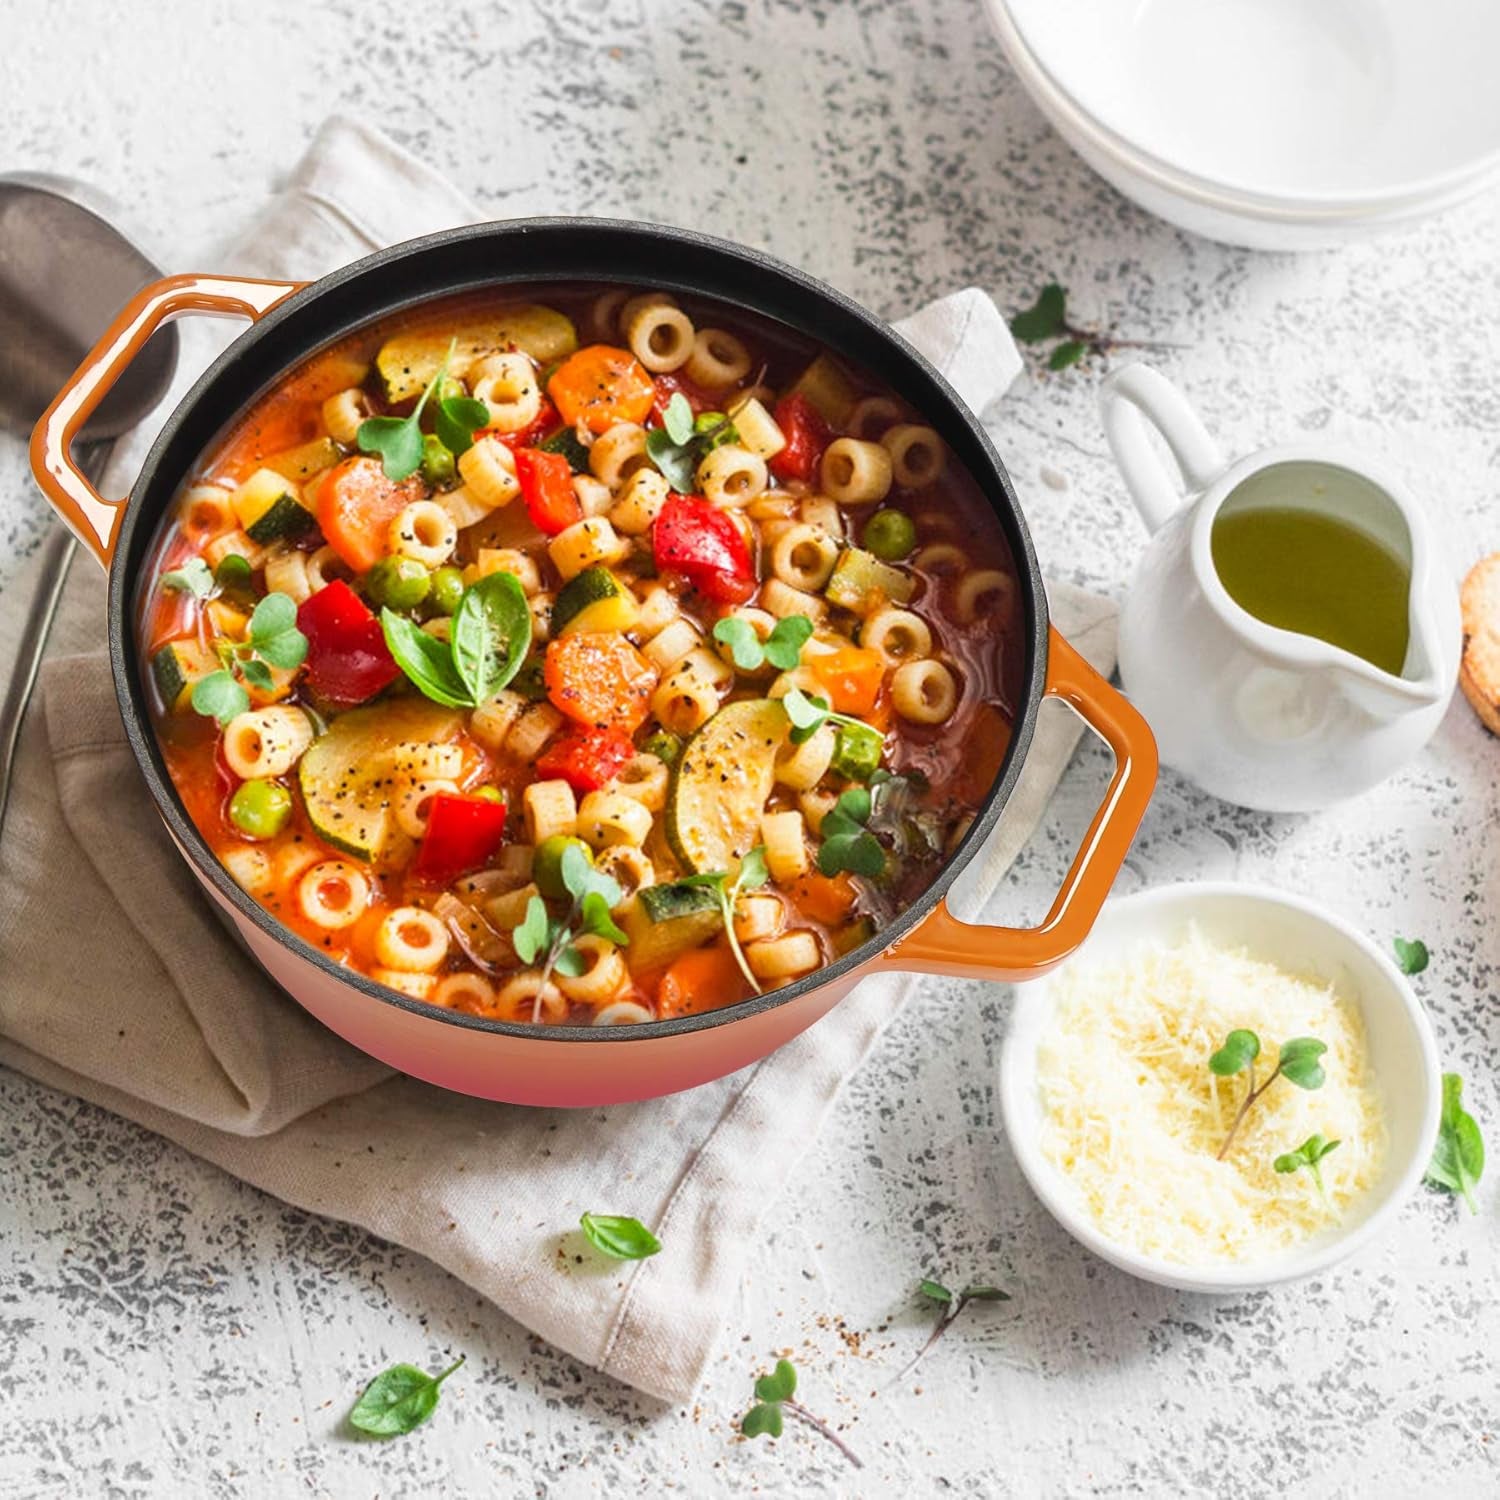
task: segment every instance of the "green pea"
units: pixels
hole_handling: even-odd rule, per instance
[[[439,567],[431,576],[428,603],[437,614],[450,615],[456,612],[465,587],[460,569],[450,566]]]
[[[497,787],[490,785],[483,785],[473,790],[471,795],[478,799],[497,804],[503,804],[505,800],[503,792]]]
[[[438,383],[433,394],[433,404],[439,404],[445,400],[465,397],[468,393],[463,381],[452,375],[445,375]]]
[[[645,752],[656,756],[668,765],[674,765],[682,751],[683,743],[680,737],[671,731],[660,730],[651,734],[644,743]]]
[[[428,483],[435,486],[451,481],[455,473],[455,456],[435,434],[426,434],[423,439],[422,474]]]
[[[265,839],[273,837],[286,825],[292,811],[292,799],[288,790],[276,781],[265,779],[253,779],[242,782],[231,798],[229,812],[232,823],[243,833],[252,838]]]
[[[916,545],[916,527],[910,517],[900,510],[888,509],[879,512],[866,524],[863,535],[863,546],[883,561],[898,561],[907,557]]]
[[[562,879],[562,860],[564,852],[571,845],[581,850],[589,864],[593,864],[592,852],[583,841],[575,837],[555,835],[547,838],[537,845],[533,853],[532,878],[543,897],[564,898],[568,893]]]
[[[430,576],[426,568],[414,559],[400,556],[387,556],[376,564],[367,575],[366,586],[370,597],[377,605],[384,605],[397,610],[414,608],[427,597],[431,584]]]

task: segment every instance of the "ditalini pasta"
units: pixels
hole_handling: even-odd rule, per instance
[[[519,1024],[634,1025],[727,1005],[806,976],[861,948],[929,884],[974,819],[1005,758],[1025,658],[1014,564],[997,521],[937,430],[899,396],[802,337],[726,306],[637,286],[574,285],[441,302],[354,334],[298,368],[199,459],[184,483],[140,617],[162,751],[184,806],[240,887],[310,946],[411,1001]],[[726,917],[715,878],[740,884]]]

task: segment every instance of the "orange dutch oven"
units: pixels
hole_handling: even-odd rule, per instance
[[[888,327],[850,299],[764,254],[694,233],[634,223],[554,217],[458,228],[381,251],[309,285],[204,275],[172,276],[145,288],[126,306],[38,423],[30,449],[36,479],[63,519],[109,573],[108,624],[112,669],[126,732],[148,788],[178,849],[267,973],[296,1001],[347,1041],[404,1073],[469,1095],[533,1105],[588,1107],[687,1089],[755,1062],[825,1016],[861,979],[895,970],[1009,982],[1040,976],[1069,955],[1086,936],[1114,880],[1151,795],[1158,765],[1153,737],[1143,718],[1049,624],[1041,576],[1015,491],[983,427],[934,368]],[[619,1027],[531,1026],[484,1019],[410,1000],[333,961],[284,927],[230,878],[190,820],[170,780],[152,729],[137,629],[152,547],[184,477],[224,427],[310,354],[366,324],[455,294],[559,281],[628,283],[714,299],[800,331],[879,378],[925,416],[977,481],[1012,550],[1022,613],[1023,692],[1006,758],[971,828],[930,887],[871,941],[793,984],[724,1008],[669,1020]],[[945,896],[954,879],[991,833],[1020,774],[1044,697],[1066,701],[1114,751],[1114,775],[1050,910],[1038,927],[1019,929],[968,924],[952,915]],[[85,421],[159,325],[193,313],[249,319],[250,325],[197,382],[164,424],[127,502],[106,500],[72,458],[72,445]]]

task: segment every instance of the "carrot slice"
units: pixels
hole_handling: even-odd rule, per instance
[[[845,872],[831,877],[815,872],[809,872],[794,880],[787,889],[787,895],[799,911],[805,916],[828,927],[839,925],[846,919],[853,905],[856,893],[851,877]]]
[[[326,540],[349,567],[359,574],[369,570],[384,555],[386,535],[391,522],[406,505],[426,496],[426,485],[417,475],[398,483],[386,477],[380,461],[371,457],[351,457],[330,470],[317,489],[317,521]]]
[[[727,945],[717,943],[711,946],[692,950],[676,959],[663,973],[657,992],[657,1011],[660,1019],[699,1013],[732,1004],[749,996],[750,988]]]
[[[831,707],[836,711],[853,715],[866,715],[873,710],[883,681],[884,662],[879,652],[871,649],[848,645],[826,653],[808,654],[805,664],[827,694]]]
[[[582,422],[591,432],[600,433],[619,423],[645,421],[657,393],[652,377],[627,350],[607,345],[592,345],[576,351],[556,369],[546,388],[565,423],[572,426]]]
[[[557,709],[577,722],[598,729],[614,727],[632,731],[644,721],[657,680],[656,670],[623,635],[608,630],[567,634],[549,643],[544,662],[544,680],[549,698]]]

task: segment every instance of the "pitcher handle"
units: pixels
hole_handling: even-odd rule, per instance
[[[71,531],[108,571],[125,501],[110,501],[100,494],[74,459],[72,445],[78,432],[124,370],[160,325],[192,312],[257,320],[304,284],[222,276],[177,275],[147,285],[130,300],[62,388],[33,430],[30,461],[38,484]]]
[[[1148,529],[1154,533],[1180,508],[1187,494],[1205,489],[1226,469],[1226,460],[1218,444],[1181,392],[1156,370],[1136,362],[1107,377],[1101,392],[1102,417],[1107,441],[1132,498]],[[1174,479],[1149,443],[1148,422],[1165,441],[1179,469],[1181,482]]]

